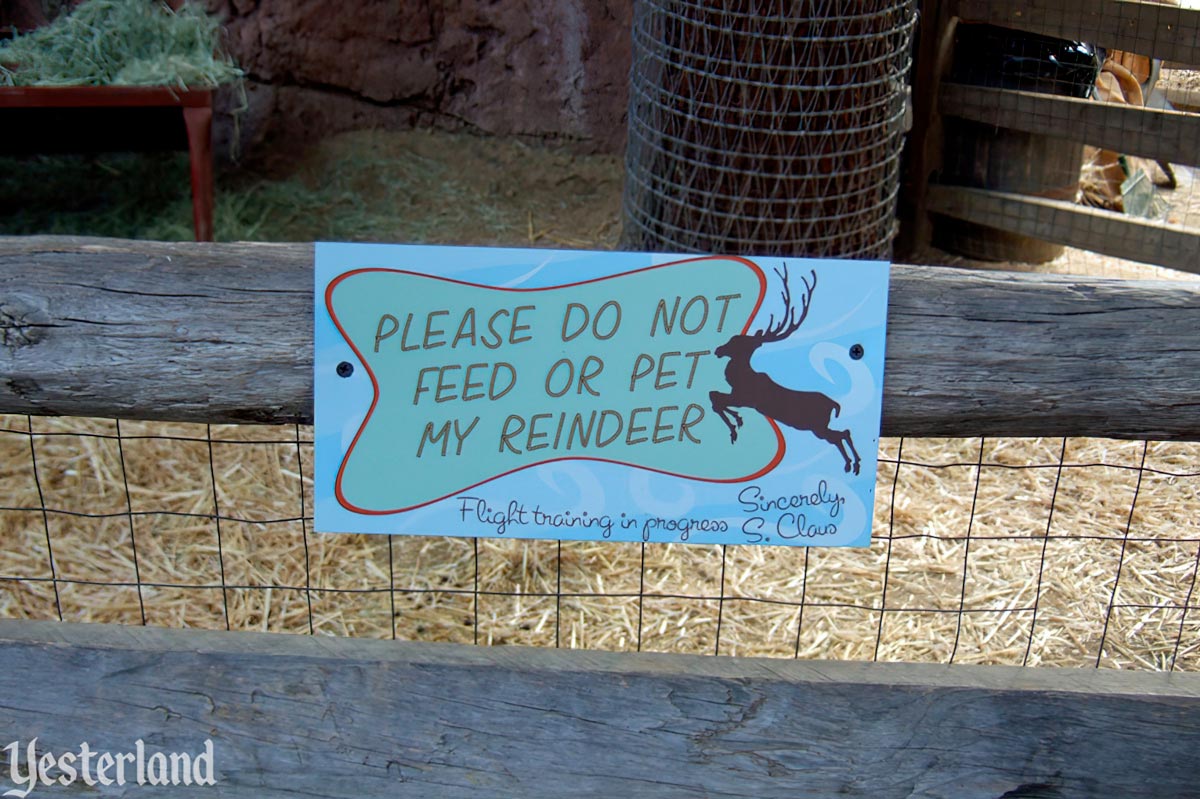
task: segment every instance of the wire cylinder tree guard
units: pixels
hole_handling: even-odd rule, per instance
[[[889,258],[896,229],[895,211],[911,36],[916,17],[913,0],[740,0],[716,4],[685,0],[635,0],[623,246],[628,249],[874,258]]]

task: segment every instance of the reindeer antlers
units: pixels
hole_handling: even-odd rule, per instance
[[[808,313],[812,295],[817,283],[817,276],[815,270],[811,271],[811,284],[807,278],[802,277],[806,290],[801,302],[802,306],[799,317],[796,317],[792,303],[786,263],[781,271],[778,269],[774,270],[783,283],[782,297],[784,305],[784,315],[777,325],[773,313],[770,317],[766,328],[755,333],[755,337],[766,343],[779,341],[786,338],[796,331],[804,321]]]

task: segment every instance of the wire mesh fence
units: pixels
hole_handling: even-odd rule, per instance
[[[890,439],[882,443],[872,546],[865,549],[803,549],[315,534],[311,526],[312,432],[304,427],[237,427],[0,416],[0,616],[476,643],[785,657],[1192,670],[1200,669],[1200,623],[1195,592],[1199,549],[1197,445],[1082,439]]]
[[[916,16],[914,1],[870,0],[846,4],[817,0],[787,4],[729,3],[717,5],[670,0],[639,0],[634,7],[625,215],[625,246],[630,249],[887,258],[894,233],[905,103],[904,83],[910,61],[909,43]]]

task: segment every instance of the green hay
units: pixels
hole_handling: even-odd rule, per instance
[[[186,3],[177,11],[152,0],[87,0],[68,15],[61,16],[50,24],[0,46],[0,85],[163,85],[212,88],[239,79],[243,74],[219,48],[220,23],[195,6]]]

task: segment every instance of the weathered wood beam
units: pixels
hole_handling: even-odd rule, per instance
[[[0,239],[0,412],[219,422],[288,422],[312,419],[312,245],[303,244],[194,244],[33,237]],[[899,266],[892,268],[883,421],[885,435],[988,436],[1091,435],[1161,439],[1200,439],[1200,283],[1137,281]]]
[[[5,742],[38,740],[38,752],[76,752],[85,740],[93,751],[125,753],[142,739],[148,751],[198,752],[211,739],[217,786],[208,789],[223,797],[529,797],[829,797],[995,799],[1003,797],[1200,797],[1194,755],[1200,748],[1200,675],[1049,669],[767,660],[459,646],[263,634],[0,621],[0,723]]]
[[[987,23],[1154,57],[1183,64],[1200,65],[1200,10],[1139,0],[1005,0],[958,0],[956,13],[963,21]]]
[[[11,412],[60,415],[91,415],[184,421],[281,422],[312,419],[312,357],[313,247],[308,244],[170,244],[97,239],[0,237],[0,410]]]
[[[1200,273],[1200,232],[1177,225],[1154,222],[1134,216],[1082,206],[1073,203],[991,190],[938,185],[930,186],[927,199],[929,210],[963,220],[1070,246],[1125,259],[1164,266],[1187,272]]]
[[[940,102],[942,113],[998,127],[1051,136],[1065,137],[1128,155],[1136,155],[1177,164],[1193,164],[1200,161],[1200,115],[1022,91],[971,86],[950,83],[942,85]]]

